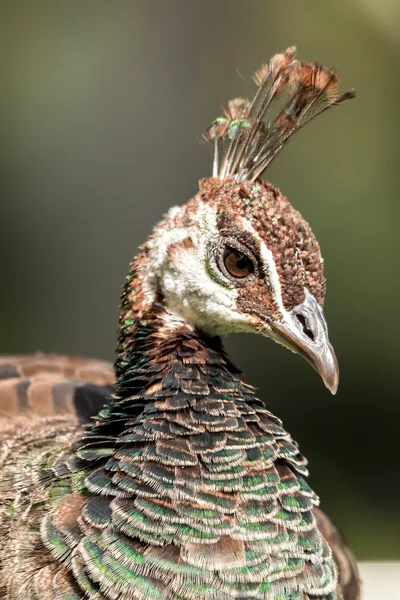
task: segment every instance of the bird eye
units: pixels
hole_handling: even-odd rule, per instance
[[[241,252],[230,247],[226,247],[224,251],[223,258],[224,265],[229,274],[233,277],[238,278],[243,278],[248,276],[254,272],[254,265],[251,259],[247,256]]]

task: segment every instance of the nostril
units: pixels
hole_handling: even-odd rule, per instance
[[[315,341],[315,339],[313,331],[309,328],[307,320],[305,316],[299,313],[295,315],[301,324],[304,334],[308,337],[313,341]]]

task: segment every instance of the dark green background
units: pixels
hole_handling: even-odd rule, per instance
[[[281,417],[311,462],[312,484],[323,499],[322,505],[342,526],[361,559],[400,559],[399,378],[399,271],[398,264],[399,160],[399,7],[397,0],[273,1],[162,0],[158,1],[61,0],[45,2],[1,2],[1,171],[3,187],[0,218],[1,293],[0,298],[1,352],[53,351],[113,358],[119,289],[131,256],[170,205],[182,203],[196,192],[198,179],[211,173],[211,149],[196,143],[205,127],[230,97],[252,93],[251,73],[276,52],[297,44],[300,57],[336,66],[342,76],[343,88],[357,87],[357,99],[317,119],[291,141],[267,174],[311,223],[322,247],[328,280],[326,314],[341,367],[341,383],[337,397],[331,397],[313,371],[301,360],[261,337],[237,336],[226,341],[231,354],[271,409]]]

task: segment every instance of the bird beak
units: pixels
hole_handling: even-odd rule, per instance
[[[320,375],[325,385],[334,395],[337,391],[339,380],[339,369],[336,356],[328,336],[328,330],[322,309],[312,294],[305,289],[306,297],[304,302],[291,311],[285,314],[281,322],[272,321],[268,322],[272,330],[269,334],[273,339],[304,358]]]

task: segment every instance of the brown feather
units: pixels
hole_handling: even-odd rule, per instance
[[[313,509],[318,528],[322,535],[328,543],[332,551],[334,559],[338,569],[339,577],[339,583],[344,600],[361,600],[361,585],[358,568],[355,556],[350,549],[342,533],[326,514],[318,508]]]
[[[115,379],[112,363],[100,360],[70,357],[59,355],[38,353],[33,355],[22,356],[8,356],[0,357],[0,434],[5,420],[20,417],[50,417],[58,415],[77,414],[76,406],[74,400],[76,390],[86,384],[102,387],[111,392]]]

